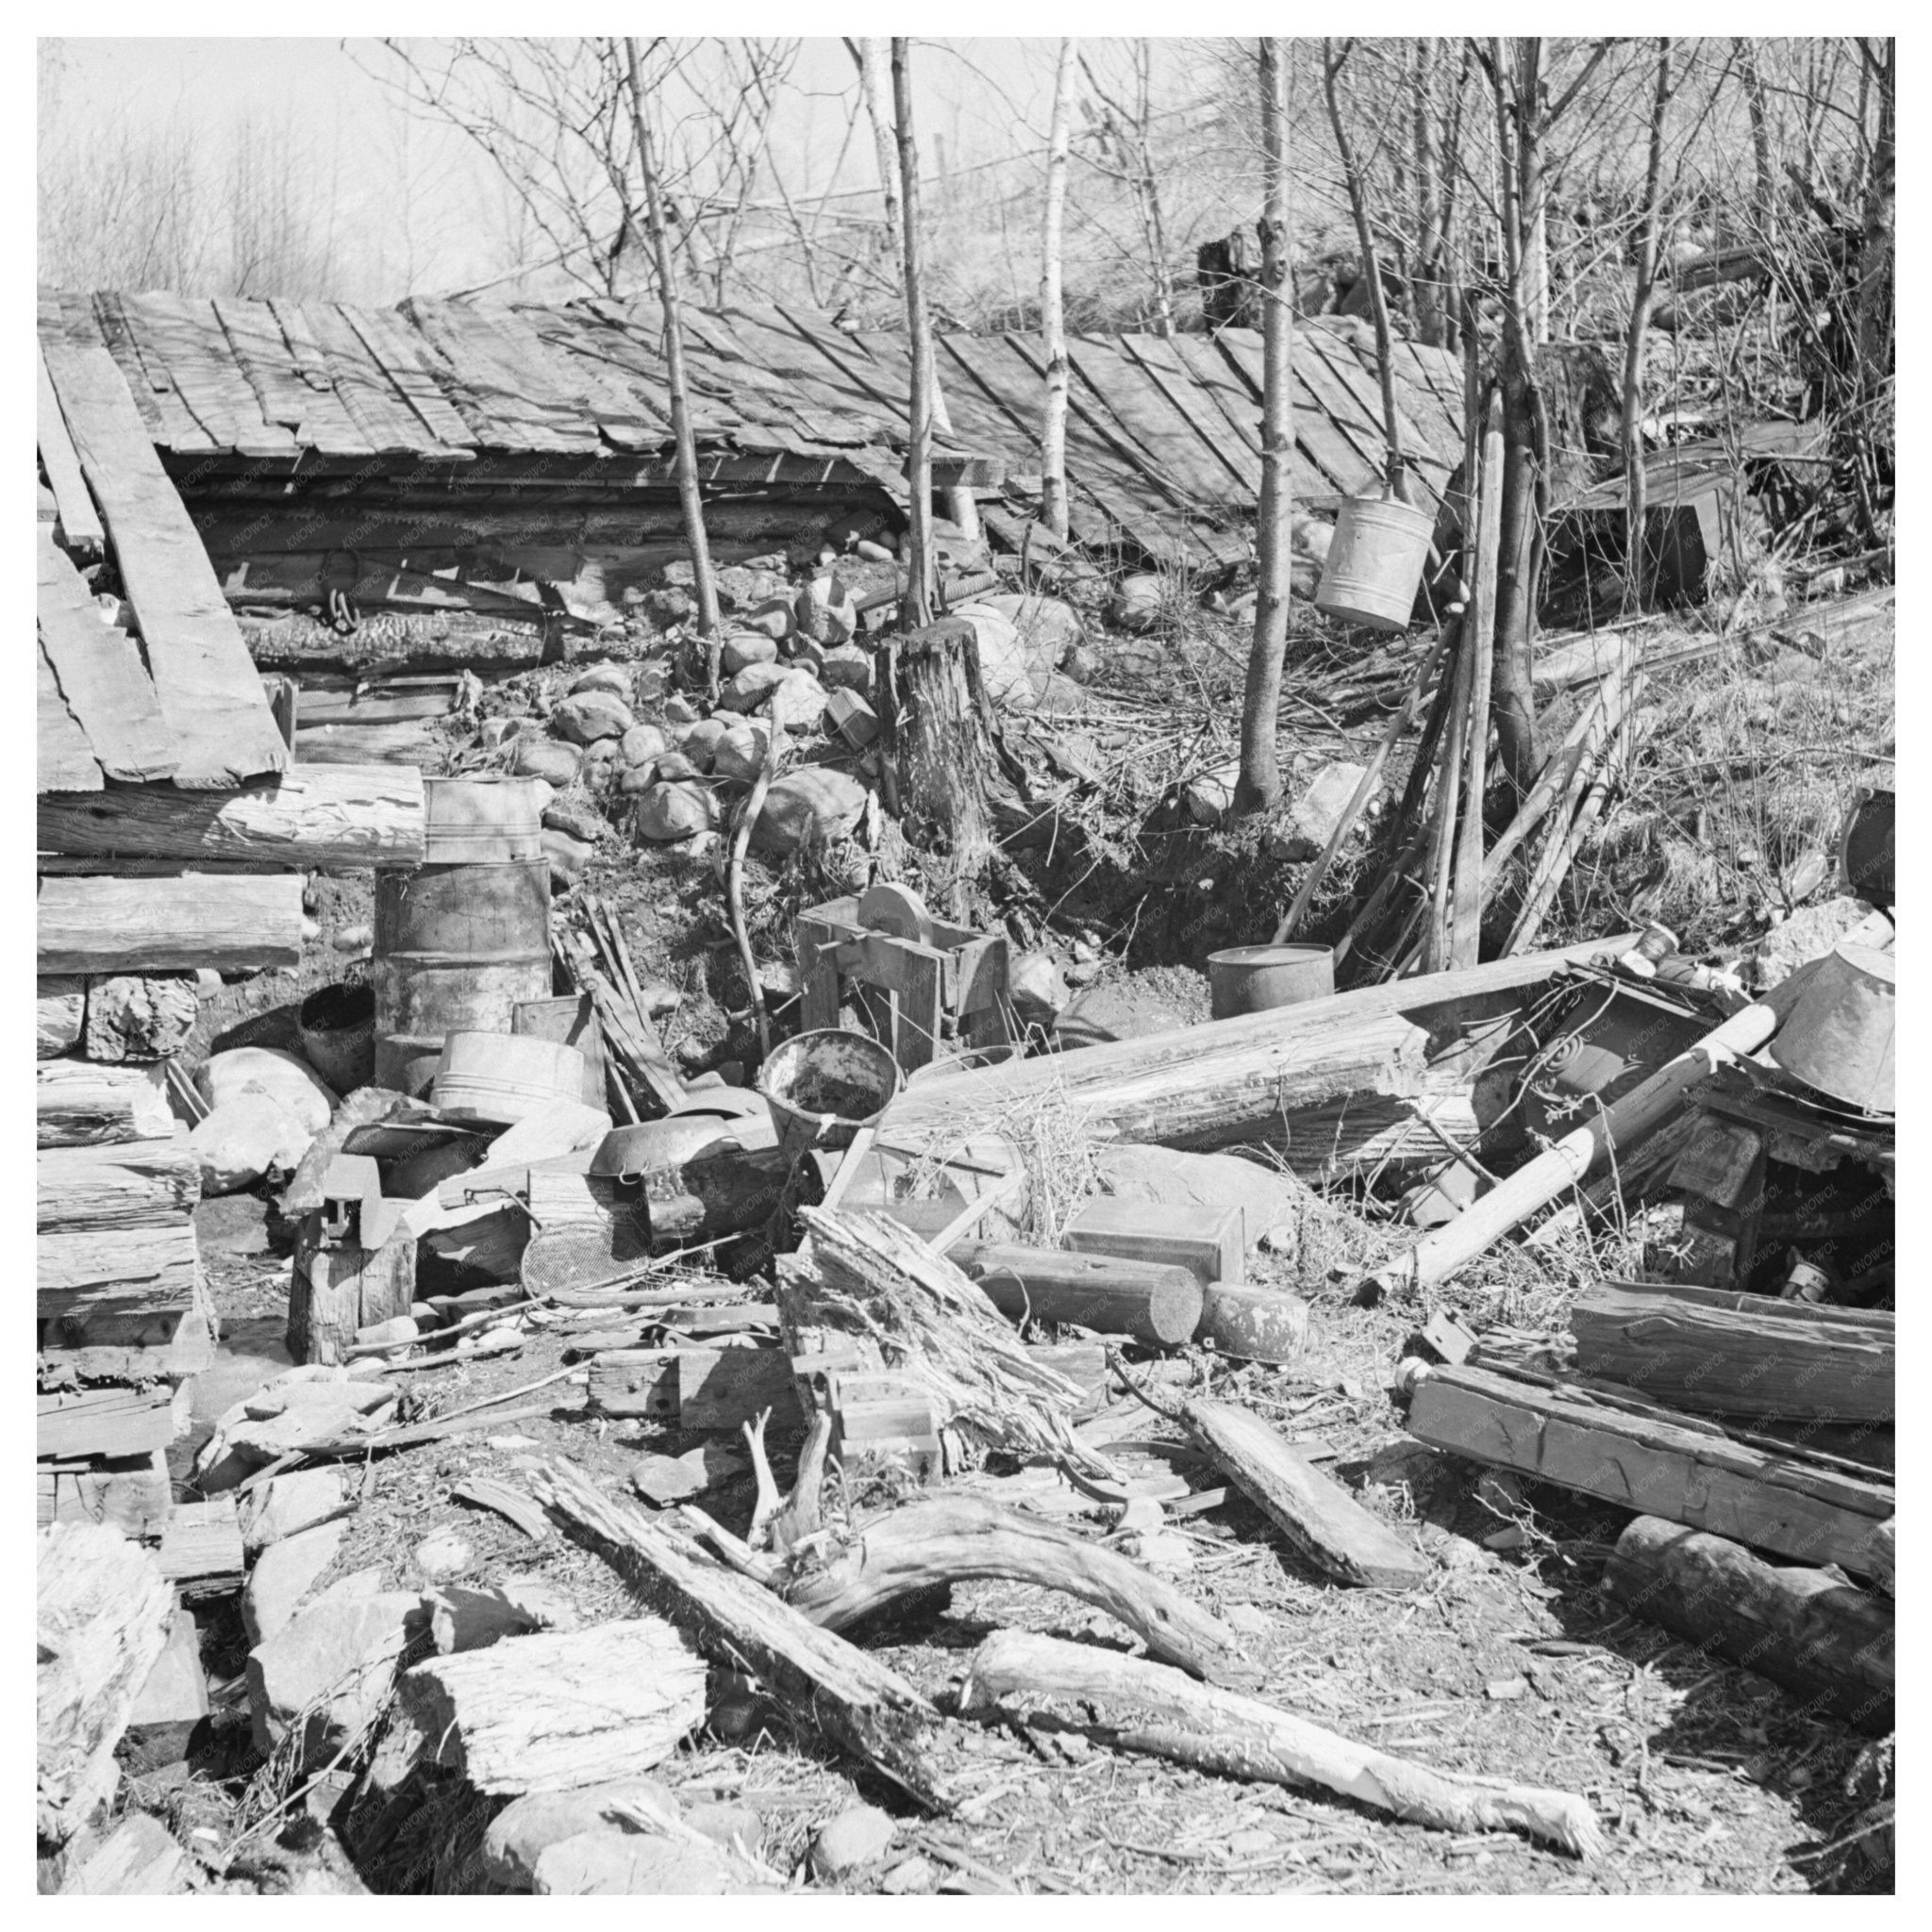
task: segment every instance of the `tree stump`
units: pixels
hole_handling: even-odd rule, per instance
[[[321,1243],[321,1212],[304,1216],[291,1270],[286,1345],[296,1363],[335,1364],[343,1361],[358,1329],[408,1312],[414,1297],[417,1241],[407,1225],[397,1225],[381,1247],[373,1251],[352,1243],[326,1249]]]

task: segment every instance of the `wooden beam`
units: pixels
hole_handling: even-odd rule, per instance
[[[301,767],[221,793],[184,791],[171,787],[114,788],[82,798],[49,796],[39,800],[37,832],[40,851],[68,855],[273,865],[293,869],[413,868],[424,862],[425,796],[421,769],[387,765],[333,764],[319,768]]]
[[[35,741],[37,792],[100,791],[105,781],[87,737],[65,700],[46,652],[43,639],[36,644],[35,662],[37,713]]]
[[[114,974],[199,969],[242,972],[296,965],[300,959],[303,881],[299,874],[275,875],[189,874],[170,878],[42,876],[38,883],[38,973]]]
[[[283,771],[291,760],[262,696],[258,677],[184,505],[160,463],[121,371],[107,349],[65,339],[45,343],[47,364],[86,478],[100,507],[123,583],[133,607],[160,708],[180,749],[175,783],[219,790],[258,774]]]
[[[191,1218],[169,1225],[138,1227],[84,1227],[41,1234],[36,1241],[37,1313],[42,1319],[77,1315],[96,1307],[124,1311],[171,1311],[192,1307],[199,1280],[198,1246]]]
[[[37,440],[41,459],[56,500],[60,534],[66,546],[96,561],[104,555],[105,536],[96,508],[87,490],[75,452],[48,374],[44,354],[37,352]]]
[[[113,1385],[37,1395],[37,1458],[132,1457],[166,1448],[175,1433],[174,1412],[175,1391],[164,1382],[139,1389]]]
[[[74,1232],[88,1228],[133,1228],[168,1226],[187,1221],[200,1195],[198,1161],[184,1141],[168,1137],[108,1147],[44,1150],[36,1156],[37,1232]]]
[[[75,1147],[164,1139],[171,1135],[175,1124],[159,1066],[98,1066],[75,1059],[53,1059],[37,1065],[36,1099],[38,1148]]]

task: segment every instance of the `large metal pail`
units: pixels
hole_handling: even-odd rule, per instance
[[[1433,516],[1390,498],[1362,496],[1344,499],[1338,512],[1332,540],[1315,601],[1317,608],[1346,623],[1385,632],[1401,632],[1408,627],[1435,525]]]

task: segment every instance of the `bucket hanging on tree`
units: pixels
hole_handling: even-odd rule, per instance
[[[1384,632],[1402,632],[1408,627],[1433,533],[1434,517],[1387,495],[1345,497],[1340,507],[1315,602],[1318,609],[1345,623]]]

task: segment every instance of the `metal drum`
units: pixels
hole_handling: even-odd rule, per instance
[[[379,871],[375,882],[372,981],[375,991],[376,1083],[418,1097],[427,1092],[447,1035],[455,1030],[511,1034],[516,1006],[551,997],[550,866],[541,850],[537,794],[528,780],[425,779],[426,863],[413,872]]]
[[[1224,949],[1208,956],[1211,1017],[1220,1019],[1288,1006],[1334,993],[1333,949],[1325,946],[1269,944]]]

